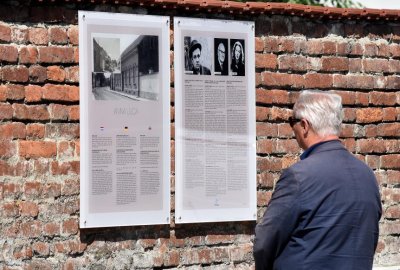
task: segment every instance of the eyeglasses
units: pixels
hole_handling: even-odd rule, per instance
[[[295,124],[301,121],[301,119],[298,119],[293,117],[289,117],[288,119],[289,123],[289,125],[293,128]]]

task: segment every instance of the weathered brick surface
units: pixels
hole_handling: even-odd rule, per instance
[[[172,219],[170,226],[144,226],[79,230],[80,180],[79,70],[79,29],[76,18],[80,4],[47,4],[19,6],[16,0],[13,7],[0,3],[0,217],[1,248],[0,269],[151,269],[155,268],[222,269],[249,269],[253,267],[252,248],[254,222],[247,222],[176,225]],[[256,20],[255,59],[257,162],[257,195],[258,219],[264,213],[282,169],[298,161],[301,151],[296,142],[288,122],[293,105],[302,89],[334,90],[342,97],[344,108],[344,124],[340,135],[344,145],[360,159],[370,166],[377,177],[382,195],[384,213],[380,223],[380,235],[375,264],[400,263],[399,247],[400,243],[400,92],[400,67],[399,22],[384,24],[361,18],[353,21],[317,20],[269,13]],[[175,142],[174,71],[171,67],[171,174],[175,173]],[[113,9],[126,13],[131,7],[114,3],[102,4],[89,6],[96,10]],[[172,175],[172,214],[174,214],[174,175]],[[242,15],[251,21],[255,17],[247,13]],[[174,55],[171,49],[170,62]],[[3,10],[10,10],[8,16]]]

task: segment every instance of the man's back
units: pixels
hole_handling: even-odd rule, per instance
[[[372,269],[372,263],[378,237],[378,223],[381,213],[381,207],[378,187],[372,171],[362,162],[357,159],[344,148],[339,141],[330,141],[322,144],[313,149],[308,157],[287,169],[278,184],[277,189],[271,201],[271,213],[262,222],[261,226],[277,226],[276,220],[282,219],[277,223],[284,227],[275,229],[277,234],[288,234],[288,238],[282,237],[278,238],[271,246],[279,247],[274,251],[268,251],[268,244],[264,246],[265,252],[272,252],[273,268],[264,267],[263,269],[286,270],[363,270]],[[286,204],[282,207],[273,204],[276,199]],[[280,211],[287,211],[284,215],[277,213]],[[268,224],[274,219],[274,225]],[[266,235],[256,238],[270,237]],[[256,250],[258,245],[263,243],[256,243]]]

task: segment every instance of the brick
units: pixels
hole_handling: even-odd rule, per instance
[[[270,157],[258,157],[257,160],[257,166],[258,170],[263,171],[268,171],[277,172],[281,170],[282,168],[282,161],[280,158]]]
[[[262,72],[261,77],[262,75],[262,83],[268,86],[279,87],[300,87],[304,85],[304,81],[303,76],[295,74],[278,73],[266,72]]]
[[[383,121],[388,122],[388,121],[393,122],[391,121],[396,121],[396,117],[398,116],[398,112],[397,114],[396,108],[392,107],[387,107],[389,108],[383,108]]]
[[[356,109],[352,108],[343,108],[343,112],[344,116],[343,121],[346,122],[352,122],[356,120]]]
[[[319,40],[308,40],[306,44],[306,53],[309,55],[319,55],[323,54],[323,46],[321,46],[321,41]]]
[[[0,41],[10,42],[11,40],[11,30],[10,26],[9,26],[5,24],[0,24]]]
[[[255,37],[255,51],[258,52],[263,52],[264,48],[264,43],[263,39],[259,37]]]
[[[242,244],[235,247],[231,247],[229,248],[230,260],[234,262],[246,261],[247,258],[252,258],[253,245],[249,243],[245,243],[247,244]]]
[[[346,75],[347,81],[347,88],[354,89],[373,89],[374,87],[374,76],[362,75],[348,75],[347,77]]]
[[[349,71],[353,73],[357,73],[362,71],[362,60],[358,58],[350,58],[348,59],[349,63]]]
[[[356,111],[357,122],[360,123],[368,123],[379,122],[383,120],[383,110],[380,108],[361,108]]]
[[[267,206],[272,196],[272,192],[270,191],[258,191],[257,194],[257,206],[262,207],[263,207]]]
[[[65,85],[60,85],[46,84],[43,88],[43,99],[53,101],[61,101],[74,102],[79,101],[79,87],[75,86]]]
[[[340,95],[342,99],[342,104],[345,105],[354,105],[356,102],[356,93],[353,91],[336,91],[336,94]]]
[[[38,62],[41,63],[73,63],[75,59],[74,50],[74,48],[68,47],[63,47],[52,46],[48,47],[40,47],[39,50],[39,58]]]
[[[357,92],[355,93],[356,99],[356,105],[367,106],[369,105],[369,95],[370,94],[361,92]]]
[[[19,53],[19,62],[22,64],[33,64],[37,63],[38,56],[38,52],[36,47],[28,46],[24,46],[20,48]]]
[[[77,48],[73,48],[73,63],[77,63],[75,64],[79,63],[79,49]],[[173,83],[174,81],[174,75],[172,71],[172,77],[171,75],[170,82]],[[170,70],[173,71],[173,69]]]
[[[4,103],[0,103],[0,120],[8,120],[12,119],[13,115],[13,109],[11,105],[9,104]]]
[[[400,71],[400,61],[398,60],[389,59],[389,72],[392,73],[399,73]]]
[[[49,244],[48,244],[44,242],[35,242],[32,247],[33,249],[34,254],[39,254],[37,255],[45,256],[49,255],[50,251]]]
[[[390,184],[395,185],[400,184],[400,171],[388,170],[387,173],[387,183]]]
[[[295,55],[281,55],[283,56],[279,56],[278,60],[279,64],[279,69],[282,70],[302,71],[306,71],[307,70],[308,62],[306,57],[305,56]]]
[[[55,104],[50,104],[49,107],[50,119],[55,120],[68,120],[69,112],[69,107],[65,105]]]
[[[35,123],[31,124],[28,124],[26,127],[26,137],[31,138],[40,139],[44,138],[45,132],[45,126],[42,124]]]
[[[18,82],[27,82],[29,78],[29,71],[27,67],[23,66],[4,66],[1,71],[3,81]]]
[[[0,45],[0,61],[2,61],[12,63],[16,63],[18,58],[18,50],[15,46],[9,45]]]
[[[4,217],[15,217],[19,216],[19,210],[18,206],[16,202],[9,202],[7,203],[3,203],[1,211],[1,216]]]
[[[79,124],[63,124],[59,123],[61,124],[47,124],[45,130],[45,137],[50,138],[56,139],[60,139],[60,137],[67,140],[79,138],[80,132],[79,128]]]
[[[64,221],[62,225],[62,233],[67,234],[77,234],[79,226],[78,225],[78,220],[76,219],[71,219]]]
[[[281,153],[286,154],[284,153],[293,154],[298,154],[300,153],[300,149],[296,140],[295,139],[283,140],[285,139],[281,139],[277,141],[276,150],[275,148],[275,153]]]
[[[63,82],[65,79],[66,75],[65,71],[62,67],[58,66],[50,66],[48,67],[47,68],[47,79],[51,81],[59,82]]]
[[[71,66],[73,67],[69,67],[65,68],[65,78],[66,82],[73,83],[78,83],[79,81],[79,66]]]
[[[17,260],[23,259],[21,260],[31,259],[33,256],[33,251],[31,247],[29,246],[19,246],[15,248],[13,252],[13,257]]]
[[[37,45],[47,45],[49,41],[48,30],[44,28],[32,28],[30,29],[29,30],[29,41],[34,44]]]
[[[276,151],[276,141],[268,139],[260,139],[262,140],[258,140],[256,146],[257,153],[262,154],[270,154]]]
[[[384,137],[395,137],[399,135],[400,125],[400,123],[382,123],[384,124],[379,124],[377,130],[377,135]]]
[[[256,68],[257,68],[276,69],[277,65],[277,56],[273,54],[256,54],[255,60],[255,64]]]
[[[387,76],[386,78],[387,82],[386,87],[388,89],[396,89],[396,90],[400,88],[400,77],[396,76]]]
[[[362,56],[363,54],[363,46],[359,43],[350,43],[351,46],[349,54],[353,56]]]
[[[384,140],[372,139],[361,139],[357,141],[357,148],[358,153],[383,153],[386,151],[385,142]]]
[[[256,132],[257,136],[258,136],[265,137],[263,136],[270,137],[274,137],[278,136],[278,128],[275,124],[267,123],[257,123],[256,126]]]
[[[79,27],[75,25],[73,25],[68,28],[67,32],[69,40],[69,43],[73,45],[78,45],[79,43]]]
[[[381,156],[381,168],[384,169],[400,169],[400,155],[398,154],[392,154],[388,155],[385,155]]]
[[[378,92],[374,91],[370,93],[370,98],[371,104],[376,105],[381,105],[392,106],[396,104],[396,93],[392,92],[388,93],[384,92]]]
[[[278,38],[269,36],[265,38],[264,43],[264,48],[266,52],[279,52],[279,43]]]
[[[263,188],[273,188],[275,184],[278,180],[279,178],[279,174],[275,173],[266,172],[262,172],[258,175],[257,179],[258,185]]]
[[[341,42],[339,41],[336,45],[336,50],[338,55],[341,55],[346,56],[350,53],[351,49],[351,45],[347,42]]]
[[[42,92],[42,87],[35,85],[28,85],[26,86],[25,87],[25,100],[27,103],[36,102],[40,102],[42,98],[43,93]]]
[[[322,57],[321,62],[323,72],[324,71],[332,72],[333,71],[348,71],[349,69],[349,59],[345,57]]]
[[[25,26],[17,25],[19,26],[13,27],[11,29],[11,41],[14,43],[20,44],[24,44],[28,42],[29,38],[29,31],[27,27]]]
[[[336,43],[333,41],[322,41],[322,50],[323,54],[332,55],[332,54],[336,54]]]
[[[70,196],[79,194],[80,190],[80,185],[78,180],[72,179],[66,179],[61,187],[61,195],[66,196]]]
[[[14,104],[12,105],[14,112],[13,116],[15,119],[22,120],[49,120],[49,114],[45,105],[28,105],[18,104]]]
[[[16,153],[16,146],[15,141],[6,141],[0,140],[0,156],[3,158],[9,158],[15,155]]]
[[[47,77],[47,70],[45,67],[38,65],[34,65],[29,67],[29,79],[31,83],[42,83],[46,81]]]
[[[68,40],[68,37],[67,30],[62,28],[57,27],[53,27],[49,29],[49,38],[51,43],[54,44],[67,44]]]
[[[21,157],[28,158],[48,158],[55,157],[57,153],[57,149],[56,144],[55,142],[43,141],[20,141],[19,144],[19,153]]]
[[[374,88],[377,89],[386,89],[387,85],[387,81],[386,76],[382,75],[375,75],[374,78]]]
[[[342,126],[340,136],[342,138],[350,138],[355,136],[355,132],[354,129],[355,129],[354,125],[350,124],[342,124]]]
[[[330,88],[333,86],[333,79],[332,75],[328,74],[323,74],[312,73],[304,75],[304,84],[305,88],[317,88],[321,89]]]
[[[11,84],[7,84],[6,86],[5,84],[6,92],[6,99],[9,100],[15,101],[22,100],[25,98],[25,91],[24,86],[20,85]]]
[[[32,238],[36,238],[40,236],[42,231],[42,224],[38,221],[28,221],[21,224],[21,233],[23,237]]]
[[[58,157],[59,159],[66,158],[70,158],[74,157],[74,154],[75,146],[74,142],[66,141],[62,141],[58,143],[57,148]]]
[[[19,203],[19,206],[20,212],[22,216],[26,216],[37,217],[39,212],[39,208],[37,204],[33,202],[27,201],[23,201]]]
[[[377,44],[371,43],[368,43],[364,44],[364,50],[363,54],[366,56],[374,56],[378,55],[378,48]]]
[[[12,122],[14,123],[4,123],[0,124],[0,140],[5,140],[22,139],[26,138],[26,133],[25,124],[16,122]]]
[[[79,109],[80,111],[79,105],[75,105],[67,107],[69,108],[68,119],[70,121],[78,121],[80,118],[80,113]]]
[[[60,234],[60,226],[59,224],[54,222],[55,223],[50,223],[44,224],[43,229],[43,231],[44,235],[49,236],[55,236]]]
[[[41,195],[42,191],[42,186],[40,182],[36,181],[34,182],[25,182],[24,185],[24,194],[27,198],[31,198],[33,199],[37,198]]]
[[[265,90],[260,88],[256,90],[256,100],[258,103],[269,104],[287,104],[289,101],[289,95],[287,91],[279,90]]]
[[[80,172],[79,161],[76,161],[60,162],[55,161],[51,163],[51,174],[54,175],[78,175]]]
[[[205,237],[205,244],[208,245],[213,245],[226,244],[233,243],[235,236],[233,235],[217,234],[210,234]]]
[[[28,170],[28,166],[29,164],[25,162],[18,162],[15,164],[8,164],[7,162],[0,160],[0,175],[19,176],[26,176]]]
[[[387,59],[363,59],[362,63],[364,72],[371,73],[381,73],[388,72],[389,70],[389,63]]]

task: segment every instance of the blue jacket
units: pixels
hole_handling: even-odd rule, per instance
[[[272,270],[372,270],[373,258],[377,244],[379,232],[378,224],[382,211],[379,190],[375,176],[370,168],[347,151],[338,140],[324,142],[310,150],[307,157],[282,172],[268,207],[261,222],[256,226],[254,249],[254,254],[256,269]]]

